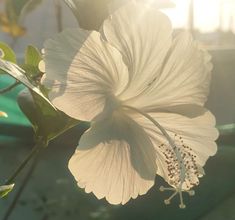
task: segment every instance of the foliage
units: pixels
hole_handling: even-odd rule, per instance
[[[43,93],[40,89],[40,79],[44,73],[41,73],[38,67],[39,63],[42,59],[42,55],[40,53],[38,49],[32,46],[28,46],[25,53],[25,60],[23,64],[19,66],[11,62],[6,63],[3,59],[0,64],[0,69],[2,69],[9,74],[29,88],[31,92],[24,92],[19,96],[18,101],[19,105],[21,109],[32,124],[35,132],[35,136],[36,140],[43,140],[47,145],[49,141],[53,139],[70,128],[73,127],[80,122],[69,117],[55,108],[46,97],[45,89]],[[6,44],[0,43],[0,48],[7,48],[8,50],[5,49],[5,57],[12,57],[12,52]],[[5,47],[1,47],[2,44]]]
[[[8,45],[3,42],[0,42],[0,52],[3,54],[0,54],[0,57],[4,59],[5,60],[15,63],[17,62],[15,53]]]

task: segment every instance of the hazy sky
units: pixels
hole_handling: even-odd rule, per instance
[[[235,0],[194,0],[194,9],[195,27],[203,32],[209,32],[217,30],[219,28],[223,30],[233,30],[235,33]],[[188,24],[188,18],[189,0],[171,0],[176,4],[176,8],[164,10],[170,17],[175,27],[183,27],[187,28]]]

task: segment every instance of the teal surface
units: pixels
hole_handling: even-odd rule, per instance
[[[12,143],[12,144],[24,142],[32,142],[33,138],[33,135],[30,123],[21,111],[18,106],[17,101],[17,96],[20,91],[25,88],[24,86],[20,85],[5,94],[0,94],[0,111],[6,112],[9,116],[7,118],[1,117],[0,120],[0,146],[1,146]],[[14,83],[14,79],[6,75],[0,75],[0,90],[5,88]]]
[[[23,88],[24,90],[24,86],[20,85],[15,88],[11,90],[11,91],[1,95],[0,93],[0,111],[6,112],[8,114],[8,118],[1,118],[0,120],[0,124],[3,123],[5,123],[15,125],[30,126],[30,124],[29,122],[19,108],[16,99],[17,99],[17,95]],[[0,75],[0,90],[7,87],[13,83],[14,83],[14,79],[8,76],[2,75]]]

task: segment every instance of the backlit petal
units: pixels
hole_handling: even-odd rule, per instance
[[[165,61],[162,66],[161,74],[156,76],[154,80],[149,84],[149,88],[140,96],[134,99],[128,101],[128,105],[134,106],[137,108],[141,108],[145,110],[162,109],[171,106],[186,104],[191,104],[203,106],[206,101],[208,96],[211,76],[212,65],[210,61],[211,57],[206,51],[201,48],[197,42],[193,41],[192,37],[189,33],[183,32],[174,39],[172,46]]]
[[[113,114],[112,118],[102,121],[94,123],[91,128],[82,137],[75,153],[72,157],[69,163],[69,168],[77,181],[79,186],[85,189],[86,193],[92,192],[100,199],[105,197],[110,204],[125,204],[131,198],[135,198],[139,195],[145,194],[154,183],[155,175],[156,174],[155,151],[153,146],[150,140],[142,128],[129,118],[118,113]]]
[[[151,122],[139,115],[135,115],[134,120],[144,127],[155,147],[157,159],[158,174],[164,178],[170,185],[177,186],[176,182],[179,178],[179,173],[177,173],[175,168],[179,165],[178,163],[182,160],[186,168],[186,179],[184,183],[185,189],[188,189],[199,183],[198,177],[201,177],[204,173],[202,168],[205,164],[208,158],[216,153],[217,149],[215,141],[218,136],[218,132],[215,126],[215,120],[213,115],[209,111],[205,111],[205,113],[200,116],[189,118],[178,114],[168,113],[150,113],[151,117],[155,119],[167,132],[174,142],[176,147],[181,153],[181,158],[177,158],[172,148],[166,139],[158,129]]]
[[[46,74],[42,81],[43,84],[50,89],[49,98],[56,107],[72,117],[82,120],[91,121],[104,110],[105,106],[108,106],[111,110],[116,104],[112,97],[114,96],[122,91],[128,81],[127,67],[124,64],[120,53],[106,42],[102,40],[100,34],[94,31],[92,32],[84,31],[80,29],[70,29],[58,35],[53,39],[46,42],[45,47],[45,59]]]
[[[116,11],[104,22],[103,29],[104,34],[107,40],[119,50],[123,56],[123,58],[129,69],[130,80],[127,89],[118,97],[122,100],[126,100],[138,96],[144,92],[148,85],[160,72],[163,62],[171,44],[171,38],[172,30],[170,22],[166,15],[155,9],[142,4],[131,1]]]

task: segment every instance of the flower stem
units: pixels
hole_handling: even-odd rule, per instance
[[[39,152],[42,147],[44,147],[44,145],[40,142],[38,142],[25,159],[15,171],[10,178],[6,181],[4,185],[7,185],[12,184],[15,179],[18,175],[24,168],[31,159]]]
[[[6,93],[10,91],[14,88],[20,84],[20,82],[19,81],[15,81],[13,84],[5,88],[0,90],[0,94],[2,94]]]

